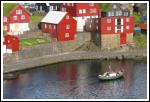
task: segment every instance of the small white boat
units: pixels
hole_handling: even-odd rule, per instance
[[[102,80],[110,80],[117,79],[123,77],[124,72],[122,71],[120,71],[116,73],[112,72],[106,72],[102,75],[98,75],[99,79]]]

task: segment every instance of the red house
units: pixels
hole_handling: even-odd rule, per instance
[[[20,42],[19,38],[17,36],[13,35],[6,35],[5,37],[4,35],[4,40],[3,45],[6,45],[6,49],[9,49],[13,51],[11,52],[15,52],[20,50],[19,42]]]
[[[113,9],[106,12],[105,16],[100,17],[102,18],[91,19],[91,21],[87,22],[88,26],[86,26],[86,29],[91,31],[92,32],[97,32],[95,33],[99,35],[97,36],[100,36],[100,42],[101,48],[113,48],[118,47],[123,44],[131,44],[133,41],[134,22],[134,17],[130,16],[130,12],[127,10],[123,10],[119,8],[116,7],[116,5],[113,5]],[[90,23],[93,22],[95,23]]]
[[[22,34],[24,31],[28,31],[29,29],[30,14],[23,8],[19,5],[18,4],[8,3],[4,3],[3,8],[3,25],[4,31],[9,32],[12,34]]]
[[[49,11],[47,15],[42,19],[40,23],[41,27],[41,31],[45,33],[49,33],[52,37],[57,38],[58,41],[61,41],[74,40],[74,36],[76,32],[76,23],[77,23],[75,19],[68,13],[67,12],[55,11]]]
[[[88,17],[89,18],[99,18],[101,15],[99,7],[96,3],[62,3],[64,4],[60,6],[62,12],[63,11],[67,12],[76,19],[77,23],[77,30],[78,32],[82,32],[84,31],[85,23]]]

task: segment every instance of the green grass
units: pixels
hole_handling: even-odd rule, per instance
[[[3,6],[3,14],[4,16],[8,16],[11,11],[18,5],[20,4],[17,3],[4,3]]]
[[[24,47],[28,47],[35,46],[35,45],[48,43],[48,40],[45,38],[27,38],[25,39],[21,39],[20,44],[22,48]]]
[[[135,35],[133,39],[134,41],[138,46],[143,47],[143,48],[147,46],[147,36],[145,35],[137,35],[136,37]]]
[[[30,16],[30,20],[33,22],[39,21],[40,23],[40,21],[43,17],[44,16],[36,15],[32,15],[34,16]]]
[[[103,12],[108,10],[111,4],[109,3],[100,3],[99,5],[102,12],[103,10]]]
[[[140,23],[140,19],[141,15],[138,15],[138,14],[134,12],[133,14],[134,20],[134,24],[136,24]]]

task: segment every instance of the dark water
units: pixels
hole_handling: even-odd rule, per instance
[[[93,60],[90,60],[86,61],[78,61],[61,63],[42,67],[40,68],[30,70],[19,72],[20,74],[18,78],[14,80],[10,80],[8,81],[4,80],[3,86],[4,91],[3,94],[4,98],[9,99],[64,99],[89,99],[87,98],[94,99],[143,99],[147,98],[147,66],[146,62],[140,61],[127,60],[123,61],[113,60],[111,62],[112,70],[115,71],[122,69],[124,69],[125,73],[122,79],[115,80],[102,82],[98,80],[98,74],[104,73],[104,72],[108,70],[108,66],[110,62],[110,61]]]

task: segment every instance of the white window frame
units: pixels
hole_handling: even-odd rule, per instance
[[[47,29],[47,24],[45,24],[44,28]]]
[[[21,19],[24,20],[26,18],[25,15],[21,15]]]
[[[53,25],[53,29],[56,29],[56,25]]]
[[[129,24],[127,27],[126,25],[126,30],[129,30],[130,29]]]
[[[107,20],[107,23],[111,23],[111,19],[109,17]]]
[[[121,18],[121,25],[123,25],[124,21],[123,23],[123,18]]]
[[[99,23],[99,20],[97,18],[96,23]]]
[[[70,29],[70,24],[66,24],[66,29]]]
[[[79,14],[82,14],[82,10],[80,8],[79,10]]]
[[[67,14],[66,19],[69,19],[69,15],[68,16]]]
[[[107,28],[107,31],[110,31],[111,29],[111,27],[109,25]]]
[[[99,26],[96,26],[96,30],[100,29],[99,28]]]
[[[126,18],[126,22],[130,22],[130,18]]]
[[[7,17],[4,17],[4,22],[7,22]]]
[[[22,10],[16,10],[16,14],[22,14]]]
[[[68,38],[69,37],[69,33],[65,33],[65,38]]]
[[[51,29],[51,24],[49,24],[49,29]]]
[[[90,6],[94,6],[94,3],[89,3]]]
[[[17,16],[13,16],[13,20],[17,20]]]
[[[7,26],[4,26],[4,30],[6,31],[7,30]]]
[[[83,9],[83,14],[85,14],[86,13],[86,9]]]

